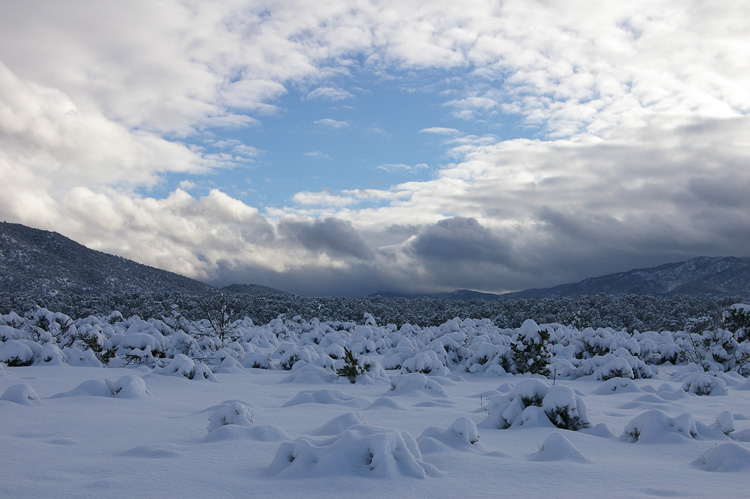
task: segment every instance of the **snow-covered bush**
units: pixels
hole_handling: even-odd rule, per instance
[[[207,379],[216,380],[209,367],[200,362],[196,362],[192,359],[182,354],[177,354],[175,357],[169,360],[166,365],[157,371],[158,373],[182,376],[188,379]]]
[[[682,388],[685,392],[692,393],[699,396],[706,395],[728,395],[726,384],[723,380],[709,374],[697,373],[692,375],[683,383]]]
[[[34,352],[30,346],[21,340],[10,340],[0,344],[0,361],[11,367],[19,367],[31,365],[34,361]]]
[[[746,304],[734,304],[723,313],[722,322],[725,328],[733,333],[738,342],[750,341],[750,305]]]
[[[589,427],[588,410],[581,397],[575,394],[573,390],[566,386],[556,385],[551,387],[543,399],[542,406],[546,415],[555,426],[562,429],[573,430],[577,430]]]
[[[551,355],[549,347],[550,334],[547,329],[540,329],[538,325],[532,320],[526,320],[521,327],[511,345],[511,351],[513,371],[519,374],[531,373],[546,376],[550,373],[548,366],[551,359]]]
[[[212,413],[209,417],[209,422],[207,428],[209,433],[220,427],[226,425],[232,425],[249,426],[253,424],[253,417],[249,407],[241,402],[234,401],[224,405]]]
[[[420,449],[423,453],[432,452],[439,450],[445,446],[456,449],[463,450],[474,450],[479,440],[479,434],[475,423],[470,418],[462,417],[453,422],[447,429],[443,430],[437,427],[427,427],[417,440]]]
[[[305,438],[301,438],[293,442],[282,443],[267,470],[268,475],[286,478],[316,477],[336,475],[348,475],[384,478],[395,478],[401,476],[420,478],[439,475],[437,469],[432,465],[423,461],[417,442],[409,433],[356,424],[337,436],[318,441]]]
[[[24,338],[25,334],[21,331],[13,327],[6,325],[0,325],[0,342],[6,342],[10,340],[14,340]]]
[[[427,350],[418,353],[413,357],[407,359],[402,363],[401,372],[405,374],[412,373],[417,373],[428,374],[434,376],[450,376],[450,371],[440,360],[435,352],[431,350]]]
[[[698,433],[695,421],[691,415],[686,413],[676,417],[671,418],[658,409],[652,409],[634,418],[626,424],[621,440],[626,442],[659,443],[678,443],[686,438],[693,439],[697,437]]]
[[[504,429],[514,427],[529,426],[529,422],[533,422],[535,426],[542,424],[551,424],[563,429],[576,430],[590,426],[587,408],[581,397],[568,387],[559,385],[550,386],[537,379],[528,379],[517,384],[508,395],[499,395],[492,398],[488,406],[488,416],[479,426],[486,428],[495,428]]]
[[[581,332],[576,341],[576,358],[583,359],[604,355],[610,352],[614,342],[610,328],[598,328],[595,330],[589,326]]]

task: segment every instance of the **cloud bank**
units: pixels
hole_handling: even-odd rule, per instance
[[[503,291],[553,285],[600,274],[705,255],[746,255],[750,242],[750,141],[750,70],[744,54],[750,53],[750,6],[743,2],[658,1],[553,3],[532,1],[408,2],[279,2],[229,1],[216,5],[174,0],[151,2],[9,0],[0,6],[0,219],[55,230],[89,246],[216,284],[249,281],[307,294],[359,294],[391,289],[412,292],[464,288]],[[454,120],[413,131],[436,139],[446,159],[429,178],[385,185],[358,185],[344,191],[298,192],[285,205],[260,210],[218,188],[191,195],[192,180],[160,199],[143,193],[169,176],[201,176],[209,181],[252,161],[260,152],[256,144],[224,141],[217,153],[222,131],[263,126],[267,117],[285,113],[280,98],[292,93],[307,101],[354,104],[362,89],[345,87],[354,71],[384,84],[394,80],[417,86],[422,74],[437,82],[433,100]],[[470,134],[471,123],[500,124],[509,117],[520,120],[524,138]],[[406,157],[378,168],[393,175],[431,169]],[[322,129],[340,130],[356,124],[324,116],[312,121]]]

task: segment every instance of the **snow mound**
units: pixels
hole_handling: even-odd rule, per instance
[[[353,426],[359,425],[364,423],[364,418],[362,413],[346,413],[332,419],[321,427],[313,432],[314,435],[324,436],[333,435],[337,435],[349,428]]]
[[[308,390],[300,392],[281,407],[286,407],[309,403],[314,403],[332,405],[340,405],[350,407],[364,408],[370,404],[365,399],[349,395],[337,390],[327,389],[321,390]]]
[[[729,435],[735,430],[733,414],[729,411],[722,411],[717,417],[715,422],[711,427],[721,431],[725,435]]]
[[[736,387],[737,390],[750,390],[750,379],[747,380],[747,381],[737,386]]]
[[[0,342],[7,342],[10,340],[14,340],[26,337],[23,332],[17,329],[7,325],[0,325]]]
[[[281,428],[273,425],[264,425],[242,426],[234,424],[230,424],[217,427],[199,441],[206,443],[224,441],[250,440],[261,442],[279,442],[289,440],[293,437]]]
[[[722,379],[706,374],[700,373],[696,373],[687,378],[682,385],[682,389],[686,392],[698,395],[702,395],[719,396],[728,394],[726,383]]]
[[[318,384],[329,384],[337,381],[339,377],[335,374],[325,370],[324,368],[309,364],[297,362],[292,369],[292,373],[281,380],[280,383],[295,383]]]
[[[176,354],[173,358],[169,360],[169,363],[162,368],[154,370],[159,374],[178,376],[182,376],[188,379],[207,379],[217,381],[209,367],[202,363],[197,363],[192,359],[183,354]]]
[[[627,442],[654,443],[681,443],[688,439],[695,439],[698,434],[696,424],[692,415],[685,413],[672,419],[658,409],[652,409],[634,418],[628,422],[620,439]]]
[[[442,449],[442,444],[455,449],[472,451],[476,449],[476,445],[479,440],[479,434],[475,423],[470,419],[466,417],[462,417],[458,419],[445,430],[433,426],[426,428],[417,440],[421,451],[425,453],[432,452]]]
[[[363,476],[379,478],[394,478],[402,476],[417,478],[424,478],[428,476],[439,476],[439,471],[432,465],[423,461],[418,445],[412,436],[405,432],[383,429],[365,425],[359,425],[350,428],[338,436],[320,441],[314,441],[304,438],[291,442],[285,442],[280,445],[272,462],[267,469],[267,474],[281,478],[308,478],[326,476]]]
[[[591,461],[587,458],[571,443],[560,433],[554,432],[547,437],[541,446],[539,451],[531,456],[528,460],[537,461],[571,461],[581,463],[590,463]]]
[[[750,469],[750,451],[735,443],[727,443],[711,447],[691,463],[702,470],[712,472],[743,472]]]
[[[219,366],[215,370],[216,373],[246,373],[247,369],[237,360],[230,356],[226,356],[221,362]]]
[[[656,390],[656,394],[664,400],[673,401],[687,397],[688,395],[685,391],[679,388],[673,388],[668,383],[664,383]]]
[[[605,395],[617,393],[633,393],[642,392],[642,390],[636,386],[632,379],[615,377],[616,378],[611,378],[604,382],[597,388],[592,393],[599,395]]]
[[[230,425],[249,426],[253,424],[253,417],[249,407],[240,402],[231,402],[218,409],[211,414],[209,418],[209,423],[207,429],[209,433],[225,425]]]
[[[377,409],[381,408],[385,409],[398,410],[406,410],[406,408],[401,405],[397,402],[389,398],[385,397],[381,397],[373,401],[369,406],[364,409],[366,410]]]
[[[730,436],[734,440],[738,442],[750,442],[750,429],[746,429],[744,430],[732,432]]]
[[[448,397],[442,385],[433,379],[429,378],[421,373],[411,373],[394,377],[391,383],[391,391],[395,394],[400,395],[414,393],[423,393],[438,397]]]
[[[600,423],[592,427],[579,430],[583,433],[591,435],[597,437],[610,439],[615,438],[615,435],[610,431],[608,426],[604,423]]]
[[[34,360],[34,352],[27,344],[20,340],[10,340],[0,344],[0,361],[11,367],[27,366],[32,364]]]
[[[108,380],[92,380],[84,381],[72,390],[54,395],[50,398],[60,398],[82,396],[97,396],[110,397],[115,396],[119,398],[137,399],[149,397],[150,393],[148,391],[144,380],[138,376],[132,375],[125,375],[116,381]]]
[[[40,398],[34,389],[30,386],[26,384],[19,384],[8,387],[0,398],[0,400],[5,400],[19,404],[26,405],[36,405],[40,403]]]
[[[141,377],[133,375],[126,375],[114,382],[106,379],[105,382],[112,395],[121,398],[136,399],[150,397],[150,394],[147,389],[145,382]]]

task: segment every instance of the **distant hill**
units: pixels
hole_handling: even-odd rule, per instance
[[[146,293],[179,292],[192,295],[200,295],[216,292],[215,288],[206,284],[180,275],[137,263],[130,260],[90,249],[58,233],[31,228],[24,225],[0,222],[0,290],[38,296],[48,296],[63,292],[77,294]]]
[[[287,294],[284,292],[268,287],[249,284],[228,286],[220,290],[207,284],[170,272],[137,263],[127,259],[90,249],[58,233],[31,228],[20,224],[0,222],[0,292],[15,293],[27,296],[54,296],[60,293],[80,295],[131,294],[164,294],[177,292],[187,295],[198,296],[220,292],[244,294]]]
[[[221,288],[221,291],[238,294],[255,295],[266,295],[270,294],[281,295],[291,295],[290,293],[266,286],[251,284],[233,284]]]
[[[401,297],[414,298],[422,296],[438,299],[468,300],[477,298],[490,300],[511,299],[537,299],[558,296],[581,296],[603,294],[619,296],[625,295],[678,296],[737,296],[750,297],[750,258],[722,257],[698,257],[687,261],[667,264],[651,268],[638,269],[586,279],[576,283],[564,284],[548,288],[532,289],[516,292],[502,294],[482,293],[468,290],[458,290],[453,292],[421,295],[413,295],[383,292],[374,294],[385,297]]]

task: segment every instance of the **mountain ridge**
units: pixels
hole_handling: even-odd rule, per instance
[[[179,292],[190,295],[203,295],[223,292],[235,294],[290,294],[281,290],[254,284],[235,284],[218,288],[184,276],[88,248],[58,233],[0,221],[0,292],[15,293],[36,296],[53,296],[59,293],[85,295],[131,293],[150,294]],[[588,278],[578,282],[501,294],[489,293],[463,289],[445,293],[414,294],[380,291],[369,296],[463,300],[481,299],[486,300],[539,299],[557,296],[578,296],[604,294],[616,295],[691,296],[739,296],[750,297],[750,258],[701,256],[693,259]]]
[[[525,290],[500,294],[474,291],[465,289],[442,293],[422,294],[405,294],[386,291],[375,293],[371,296],[414,298],[424,297],[436,299],[482,299],[495,300],[518,299],[540,299],[558,296],[580,296],[601,294],[620,295],[687,296],[750,296],[750,257],[713,257],[701,256],[686,261],[669,263],[654,267],[636,269],[589,278],[573,283],[568,283],[546,288],[533,288]]]
[[[58,233],[7,222],[0,222],[0,291],[37,296],[53,296],[59,293],[68,293],[78,295],[116,294],[139,294],[180,293],[199,296],[224,292],[239,294],[288,294],[273,288],[253,284],[232,285],[220,288],[171,272],[135,262],[128,259],[91,249]]]

